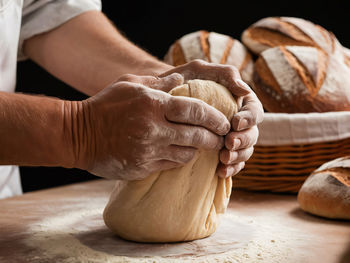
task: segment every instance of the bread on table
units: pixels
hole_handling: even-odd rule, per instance
[[[253,61],[251,56],[247,49],[237,40],[234,39],[229,36],[213,32],[209,32],[201,30],[186,35],[177,40],[169,49],[164,59],[166,63],[176,66],[182,65],[195,59],[201,59],[209,62],[232,65],[236,67],[240,72],[243,80],[248,83],[251,83],[253,70]]]
[[[242,41],[254,54],[259,54],[267,49],[278,46],[309,46],[318,48],[323,50],[329,54],[336,53],[341,49],[341,45],[333,34],[322,27],[304,19],[292,17],[267,17],[258,21],[245,30],[242,35]]]
[[[317,112],[340,111],[350,110],[350,67],[345,64],[343,60],[336,56],[331,56],[321,49],[309,46],[277,46],[279,47],[269,48],[261,53],[255,64],[254,83],[253,88],[267,111],[274,112],[297,113]]]
[[[298,201],[302,209],[307,212],[324,217],[338,219],[350,219],[350,156],[339,158],[324,164],[312,173],[304,183],[298,194]]]

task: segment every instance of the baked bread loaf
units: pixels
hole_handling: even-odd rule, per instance
[[[240,71],[242,79],[249,84],[251,84],[253,71],[253,61],[251,56],[247,49],[237,40],[234,39],[229,36],[213,32],[209,32],[202,30],[185,35],[175,42],[169,49],[164,59],[166,63],[176,66],[182,65],[195,59],[201,59],[209,62],[232,65],[236,67]]]
[[[337,56],[331,56],[321,49],[310,46],[279,46],[265,50],[261,53],[255,64],[254,81],[253,88],[259,98],[267,111],[273,112],[296,113],[342,111],[350,110],[350,68],[344,61],[344,59]]]
[[[324,164],[312,173],[303,184],[298,194],[298,201],[302,209],[307,212],[320,216],[337,219],[350,219],[350,156],[339,158]]]
[[[143,180],[137,181],[118,181],[109,202],[104,211],[104,219],[107,226],[122,238],[140,242],[175,242],[192,240],[206,237],[212,234],[218,226],[219,218],[225,211],[229,201],[232,185],[231,178],[222,179],[215,175],[219,159],[219,151],[213,151],[199,150],[191,161],[182,167],[174,169],[153,173]],[[221,85],[211,81],[197,80],[191,80],[186,84],[177,87],[169,93],[174,96],[187,96],[199,99],[218,109],[230,120],[237,111],[237,104],[229,91]]]
[[[328,54],[331,54],[339,52],[341,53],[341,46],[339,42],[333,34],[322,27],[304,19],[292,17],[267,17],[256,22],[243,32],[242,37],[242,41],[254,54],[259,54],[263,51],[272,47],[289,45],[290,46],[309,46],[321,49]]]
[[[255,69],[253,75],[253,88],[267,111],[273,112],[296,113],[342,111],[350,110],[350,53],[348,49],[344,48],[333,34],[322,27],[306,20],[292,17],[267,17],[256,22],[243,32],[242,41],[250,50],[259,56],[255,63]]]

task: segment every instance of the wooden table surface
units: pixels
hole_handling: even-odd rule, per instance
[[[25,194],[21,196],[0,201],[0,262],[142,262],[146,259],[152,259],[146,262],[186,262],[212,262],[211,257],[219,262],[223,261],[230,262],[299,262],[350,263],[350,221],[341,221],[329,220],[309,215],[300,210],[295,195],[284,195],[238,191],[233,192],[228,210],[218,230],[212,237],[197,241],[173,244],[142,244],[124,241],[116,237],[104,226],[101,215],[115,182],[104,180],[98,180],[90,182],[77,184]]]

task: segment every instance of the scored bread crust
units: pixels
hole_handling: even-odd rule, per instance
[[[339,111],[350,110],[350,67],[346,66],[343,62],[336,57],[330,56],[321,49],[308,46],[280,46],[268,49],[261,53],[255,64],[255,71],[253,77],[254,84],[253,88],[262,102],[266,110],[273,112],[296,113]]]
[[[341,219],[350,219],[350,156],[345,156],[324,164],[312,173],[304,183],[298,194],[298,201],[302,209],[307,212],[317,215],[330,218]]]
[[[235,66],[239,71],[244,81],[251,85],[254,67],[254,63],[251,55],[247,49],[238,41],[226,35],[213,32],[209,32],[204,30],[200,30],[183,36],[172,44],[164,58],[165,62],[174,66],[178,66],[196,59],[201,59],[210,62]]]
[[[341,45],[333,34],[322,27],[304,19],[291,17],[268,17],[258,21],[245,30],[242,35],[242,41],[253,53],[258,54],[269,48],[277,46],[295,45],[296,46],[312,46],[321,49],[330,54],[339,52],[341,48]]]
[[[350,53],[348,49],[344,48],[333,34],[322,27],[304,19],[289,17],[267,17],[256,22],[243,32],[242,41],[250,50],[259,56],[255,64],[255,70],[253,74],[253,88],[267,111],[273,112],[296,113],[340,111],[350,110]]]

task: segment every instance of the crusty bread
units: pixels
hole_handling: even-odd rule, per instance
[[[324,217],[342,219],[350,219],[350,156],[339,158],[324,164],[312,173],[304,183],[298,194],[298,201],[302,209],[307,212]]]
[[[267,17],[256,22],[243,32],[242,41],[250,50],[259,56],[255,64],[255,70],[253,76],[253,87],[266,110],[272,112],[299,113],[315,112],[344,111],[350,110],[350,51],[342,46],[333,34],[322,27],[304,19],[289,17]]]
[[[331,56],[321,49],[308,46],[280,46],[268,49],[261,53],[255,64],[254,83],[253,87],[259,98],[267,111],[274,112],[297,113],[316,112],[341,111],[350,110],[350,68],[337,56]]]
[[[341,45],[333,34],[322,27],[304,19],[292,17],[268,17],[258,21],[245,30],[242,35],[242,41],[253,53],[258,54],[267,49],[272,47],[289,45],[304,46],[310,46],[322,49],[329,54],[338,52],[341,48]]]
[[[184,64],[195,59],[201,59],[209,62],[232,65],[236,67],[240,72],[243,80],[249,84],[251,83],[253,71],[253,61],[251,56],[247,49],[237,40],[234,39],[229,36],[213,32],[209,32],[201,30],[186,35],[177,40],[169,49],[164,59],[166,63],[176,66]]]

